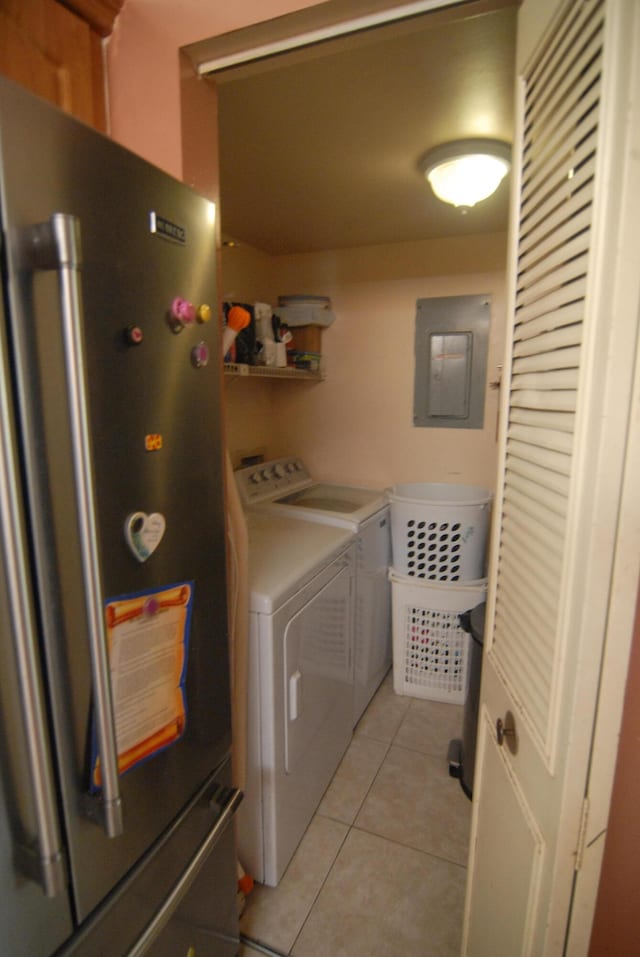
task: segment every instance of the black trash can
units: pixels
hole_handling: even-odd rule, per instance
[[[468,688],[463,711],[463,723],[462,740],[455,739],[449,743],[449,772],[452,777],[459,778],[463,791],[470,800],[472,798],[481,677],[486,603],[484,602],[459,616],[461,626],[471,637],[468,661]]]

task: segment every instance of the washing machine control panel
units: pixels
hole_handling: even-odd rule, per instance
[[[313,483],[311,477],[301,460],[296,457],[286,457],[281,459],[256,464],[236,471],[235,476],[240,498],[244,506],[260,503],[303,488]]]

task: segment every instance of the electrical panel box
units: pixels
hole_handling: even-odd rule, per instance
[[[478,429],[483,427],[488,342],[490,319],[490,299],[488,295],[467,296],[421,299],[417,301],[415,336],[414,420],[415,426]]]

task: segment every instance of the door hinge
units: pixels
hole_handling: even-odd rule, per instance
[[[582,805],[575,858],[575,872],[581,870],[586,843],[587,828],[589,813],[589,798],[585,797]]]

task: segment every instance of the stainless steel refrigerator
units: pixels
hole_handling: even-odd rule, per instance
[[[0,929],[2,957],[230,957],[238,952],[236,870],[232,817],[242,795],[230,784],[230,697],[225,598],[225,544],[220,397],[221,348],[217,314],[215,229],[212,204],[144,161],[15,86],[0,78],[0,186],[2,297],[0,304]]]

